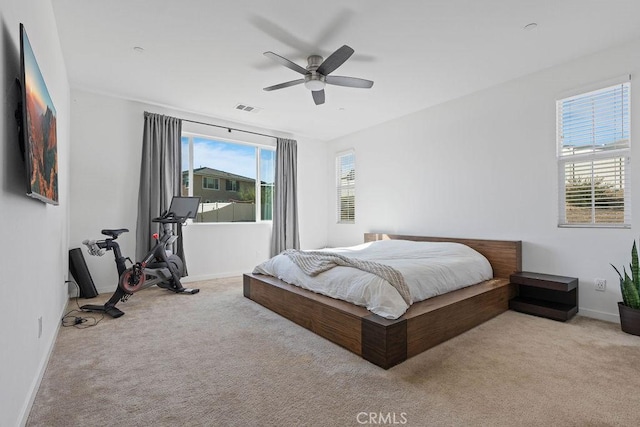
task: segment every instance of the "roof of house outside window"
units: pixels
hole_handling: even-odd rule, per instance
[[[207,167],[202,167],[193,170],[193,175],[209,176],[217,178],[221,178],[229,180],[234,180],[251,182],[255,182],[255,179],[246,177],[215,169]],[[182,171],[183,176],[188,175],[188,171]]]

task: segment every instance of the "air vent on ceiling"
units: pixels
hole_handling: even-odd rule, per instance
[[[260,111],[261,109],[257,107],[251,106],[244,104],[237,104],[235,107],[236,110],[240,110],[242,111],[256,113]]]

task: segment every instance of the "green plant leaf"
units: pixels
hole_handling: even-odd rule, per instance
[[[640,293],[640,281],[639,268],[638,253],[635,239],[634,241],[632,249],[631,270],[633,282],[635,286],[636,293]]]
[[[631,287],[630,289],[629,296],[630,294],[629,300],[627,305],[632,308],[636,309],[640,309],[640,295],[635,288]]]
[[[621,279],[620,282],[621,293],[623,298],[623,304],[629,306],[629,301],[630,299],[627,286],[626,285],[626,281],[623,279]]]
[[[640,309],[640,294],[637,290],[632,279],[628,275],[625,269],[624,274],[624,280],[621,280],[621,290],[623,298],[623,302],[626,306],[637,309]]]
[[[640,309],[640,263],[638,255],[638,251],[635,239],[634,240],[631,253],[631,263],[629,264],[631,277],[627,274],[626,268],[623,265],[623,275],[612,263],[611,265],[619,276],[621,293],[623,298],[623,304],[631,308]]]
[[[619,277],[622,282],[623,278],[621,274],[617,268],[612,264],[610,264],[619,276]]]

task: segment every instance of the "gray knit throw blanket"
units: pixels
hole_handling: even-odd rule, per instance
[[[370,261],[366,261],[348,257],[335,253],[320,251],[303,251],[291,249],[287,249],[281,253],[287,256],[306,274],[310,276],[315,276],[339,265],[342,266],[352,267],[378,276],[385,280],[395,287],[404,300],[408,305],[412,305],[412,298],[408,287],[401,273],[393,267]]]

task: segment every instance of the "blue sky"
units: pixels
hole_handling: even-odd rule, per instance
[[[37,99],[39,102],[38,108],[40,108],[42,112],[46,111],[46,105],[50,108],[55,115],[56,111],[48,91],[31,46],[25,31],[23,34],[24,49],[25,75],[26,82],[23,82],[23,90],[27,90],[28,92],[37,94]]]
[[[257,148],[252,146],[239,144],[228,143],[200,137],[193,137],[193,155],[194,157],[193,168],[208,167],[255,179],[256,177],[256,154]],[[274,152],[267,150],[261,150],[261,181],[273,182]],[[188,170],[189,163],[188,154],[188,137],[182,137],[182,170]]]
[[[618,85],[571,98],[562,102],[562,117],[564,141],[562,145],[580,147],[592,145],[598,146],[610,144],[620,140],[629,138],[629,87],[624,85]]]

